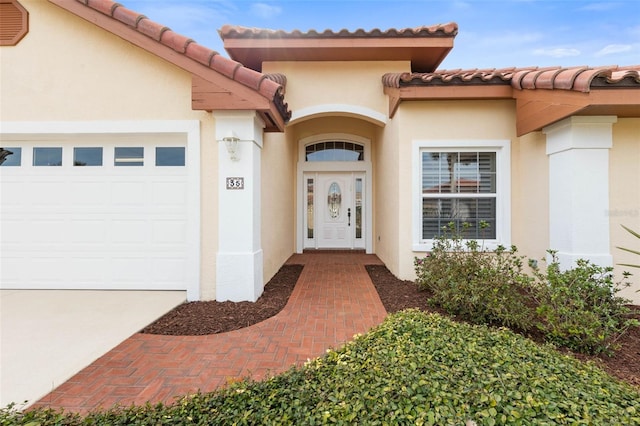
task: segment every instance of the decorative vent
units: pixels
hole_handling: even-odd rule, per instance
[[[0,0],[0,46],[14,46],[28,33],[28,11],[16,0]]]

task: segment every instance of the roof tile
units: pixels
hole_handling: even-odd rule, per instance
[[[367,31],[363,29],[357,29],[353,31],[346,29],[335,31],[328,29],[321,32],[314,30],[303,31],[296,29],[288,32],[283,30],[276,30],[228,25],[224,25],[219,31],[222,38],[330,38],[353,37],[365,37],[369,38],[384,37],[396,37],[400,36],[411,37],[422,37],[429,35],[456,36],[458,31],[458,25],[453,22],[443,24],[439,24],[431,26],[423,26],[415,28],[381,30],[377,28]]]
[[[596,68],[594,69],[588,69],[577,75],[575,80],[573,84],[573,89],[582,92],[588,92],[590,87],[591,83],[595,77],[600,76],[611,77],[611,70],[606,68]]]
[[[540,71],[537,78],[535,82],[535,88],[542,89],[547,89],[551,90],[554,88],[554,84],[556,77],[562,70],[558,68],[554,68],[556,69],[546,70]]]
[[[567,90],[571,90],[573,86],[576,77],[585,70],[589,67],[584,66],[582,67],[577,67],[565,69],[560,70],[554,77],[553,85],[556,89]]]
[[[233,79],[238,68],[243,66],[239,63],[223,57],[219,55],[215,55],[212,59],[210,67],[220,73],[232,79]]]
[[[174,32],[175,31],[168,30],[163,33],[161,37],[160,42],[165,45],[180,53],[185,53],[187,47],[190,43],[194,42],[194,40]]]
[[[147,17],[143,15],[131,10],[124,7],[118,7],[113,10],[113,18],[114,18],[132,27],[137,27],[139,21]]]
[[[189,43],[185,51],[186,56],[208,67],[210,67],[211,62],[213,57],[218,54],[218,53],[194,42]]]
[[[148,19],[141,19],[138,23],[136,29],[141,33],[157,41],[160,41],[163,33],[170,30],[169,27],[160,24],[155,22]]]
[[[598,82],[598,88],[605,85],[612,86],[625,84],[640,85],[640,65],[622,67],[614,66],[608,66],[592,68],[584,66],[574,67],[518,68],[454,70],[438,70],[432,73],[390,73],[383,76],[382,81],[385,86],[398,88],[403,85],[420,85],[465,84],[472,85],[504,82],[511,85],[515,90],[532,90],[536,89],[557,90],[569,90],[583,92],[589,92],[594,83],[594,79],[603,79],[604,83]]]
[[[110,0],[87,0],[83,1],[81,0],[77,0],[89,7],[102,13],[109,16],[113,16],[113,10],[121,5]]]
[[[259,90],[262,81],[265,77],[263,74],[245,67],[239,67],[236,71],[233,79],[243,84],[256,90]]]

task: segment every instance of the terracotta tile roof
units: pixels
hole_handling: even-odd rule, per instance
[[[361,29],[350,31],[346,29],[335,31],[329,29],[319,32],[315,30],[311,30],[304,32],[297,29],[289,32],[282,30],[275,30],[228,25],[224,25],[219,31],[222,38],[293,38],[297,39],[302,38],[352,38],[356,37],[371,38],[379,37],[383,38],[440,36],[444,36],[448,37],[457,35],[458,31],[458,25],[453,22],[443,24],[439,24],[431,26],[423,26],[415,28],[397,29],[389,29],[385,31],[376,28],[368,31]]]
[[[279,77],[272,77],[245,67],[240,63],[224,57],[217,52],[197,43],[192,39],[175,32],[168,27],[149,19],[145,16],[127,8],[111,0],[75,0],[76,2],[110,17],[130,27],[138,32],[186,57],[222,74],[235,81],[258,92],[264,97],[274,102],[278,110],[286,121],[290,118],[291,114],[283,98],[283,87]]]
[[[395,88],[411,86],[473,85],[511,85],[514,89],[521,90],[529,89],[566,90],[582,92],[588,92],[594,87],[631,87],[640,86],[640,65],[621,67],[617,66],[591,67],[575,67],[519,68],[452,70],[438,70],[432,73],[393,73],[385,74],[382,79],[384,86]]]
[[[381,30],[377,29],[366,31],[362,29],[351,31],[344,29],[337,31],[330,30],[320,31],[310,30],[306,32],[298,30],[288,31],[225,25],[218,31],[231,58],[254,70],[260,71],[264,62],[283,61],[410,61],[412,72],[433,72],[453,47],[453,41],[458,32],[457,23],[431,25],[414,28]]]

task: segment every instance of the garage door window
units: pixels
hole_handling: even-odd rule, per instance
[[[99,147],[83,147],[81,148],[74,148],[74,166],[102,166],[103,162],[103,148]]]
[[[21,148],[17,147],[6,147],[4,148],[0,148],[0,166],[21,166]]]
[[[62,147],[35,147],[33,150],[33,166],[62,166]]]
[[[185,147],[156,147],[156,166],[185,166]]]
[[[114,166],[144,166],[144,147],[116,147],[114,154]]]

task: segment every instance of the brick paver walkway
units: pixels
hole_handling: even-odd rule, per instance
[[[247,375],[257,379],[284,371],[293,365],[300,365],[308,359],[322,355],[329,348],[334,348],[351,339],[354,334],[362,333],[383,321],[386,312],[364,268],[364,264],[382,264],[375,255],[344,253],[309,253],[291,256],[287,264],[306,264],[286,307],[277,315],[263,322],[241,330],[208,336],[168,336],[135,334],[61,385],[34,405],[84,412],[100,407],[106,408],[116,404],[126,405],[174,401],[174,396],[200,391],[210,391]]]

